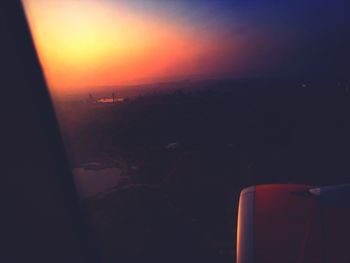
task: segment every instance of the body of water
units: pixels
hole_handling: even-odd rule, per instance
[[[106,168],[98,170],[94,169],[79,168],[75,168],[73,171],[75,183],[81,198],[85,198],[90,197],[109,190],[121,183],[122,179],[121,173],[122,173],[121,169],[117,168]]]

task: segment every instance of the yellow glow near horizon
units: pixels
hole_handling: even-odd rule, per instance
[[[143,78],[156,78],[168,74],[179,74],[182,63],[190,61],[207,48],[203,43],[198,43],[195,38],[181,28],[157,21],[157,18],[149,18],[127,12],[106,1],[56,0],[23,0],[24,5],[36,47],[49,87],[54,91],[65,92],[75,90],[83,90],[88,87],[95,86],[126,84],[132,84]]]

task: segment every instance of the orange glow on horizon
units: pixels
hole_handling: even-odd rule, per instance
[[[89,87],[137,84],[146,79],[154,79],[175,76],[179,77],[194,74],[206,74],[213,70],[210,65],[201,62],[201,56],[217,48],[215,41],[200,38],[190,33],[185,27],[163,21],[156,17],[148,17],[140,14],[136,14],[105,1],[53,0],[23,0],[24,5],[40,61],[47,81],[51,91],[60,92],[83,91]]]

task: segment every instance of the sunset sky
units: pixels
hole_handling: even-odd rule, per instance
[[[293,1],[253,0],[248,1],[234,0],[168,0],[23,0],[24,5],[40,60],[48,83],[52,90],[62,92],[83,91],[89,87],[138,84],[162,80],[173,80],[193,77],[230,76],[234,77],[287,76],[298,76],[324,74],[345,74],[349,69],[345,65],[349,60],[349,21],[347,8],[349,4],[344,0],[328,1],[311,0],[305,1],[297,0]]]

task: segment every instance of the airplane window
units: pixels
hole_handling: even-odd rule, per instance
[[[256,1],[202,0],[185,1],[135,0],[22,0],[37,52],[55,109],[80,198],[85,219],[107,262],[234,262],[236,257],[236,231],[239,194],[242,188],[258,184],[279,183],[309,184],[316,187],[325,185],[348,183],[350,147],[350,73],[348,65],[350,50],[348,3],[342,0],[328,2],[315,0],[278,2],[271,0]]]

